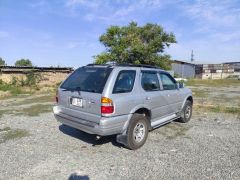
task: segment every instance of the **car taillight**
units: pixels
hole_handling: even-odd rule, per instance
[[[58,99],[59,101],[58,96],[58,91],[56,91],[56,95],[55,99],[56,103],[58,103]]]
[[[101,113],[104,114],[110,114],[114,112],[114,109],[113,102],[110,98],[102,97],[101,100]]]

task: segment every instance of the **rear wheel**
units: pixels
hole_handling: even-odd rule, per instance
[[[127,147],[130,149],[134,150],[139,148],[145,144],[148,134],[148,126],[147,119],[144,115],[140,114],[134,114],[132,117],[132,119],[130,121],[127,132]]]
[[[191,119],[192,113],[192,102],[188,100],[187,100],[184,106],[182,111],[182,115],[179,120],[181,122],[186,123]]]

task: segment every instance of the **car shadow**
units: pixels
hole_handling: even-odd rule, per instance
[[[65,125],[60,125],[59,128],[59,130],[65,134],[83,141],[87,143],[92,145],[93,146],[98,146],[109,143],[113,143],[111,144],[113,145],[120,148],[124,146],[123,145],[117,142],[116,139],[116,135],[106,136],[104,136],[99,139],[96,138],[96,135],[86,133],[82,131],[72,127]]]

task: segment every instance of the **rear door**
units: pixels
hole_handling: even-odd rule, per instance
[[[62,111],[61,113],[81,119],[98,123],[101,117],[101,96],[106,82],[113,68],[99,67],[90,67],[86,66],[78,69],[63,82],[58,91],[59,103],[61,107]]]
[[[142,87],[144,91],[143,93],[144,103],[150,110],[151,108],[152,117],[152,121],[154,121],[159,119],[169,114],[168,104],[167,103],[164,97],[164,95],[160,89],[160,85],[158,76],[156,71],[142,71],[141,84]]]
[[[164,72],[160,72],[160,74],[159,74],[163,89],[163,93],[166,101],[169,107],[169,109],[170,113],[174,114],[175,113],[180,112],[181,106],[182,104],[180,92],[177,86],[177,84],[173,77],[169,74]]]

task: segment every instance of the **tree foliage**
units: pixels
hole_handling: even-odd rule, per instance
[[[121,26],[123,27],[115,26],[110,26],[104,34],[100,36],[100,42],[106,47],[106,51],[96,56],[95,57],[95,63],[102,64],[110,61],[114,61],[118,63],[122,63],[141,64],[155,65],[165,69],[169,69],[170,65],[170,56],[164,53],[165,48],[170,46],[171,43],[176,43],[176,40],[174,34],[165,32],[163,28],[159,25],[149,23],[143,26],[138,26],[136,22],[132,22],[127,26]]]
[[[21,60],[17,60],[15,63],[15,66],[28,66],[32,67],[33,66],[31,61],[28,59],[19,59]]]
[[[2,66],[6,65],[5,60],[3,60],[0,56],[0,66]]]

